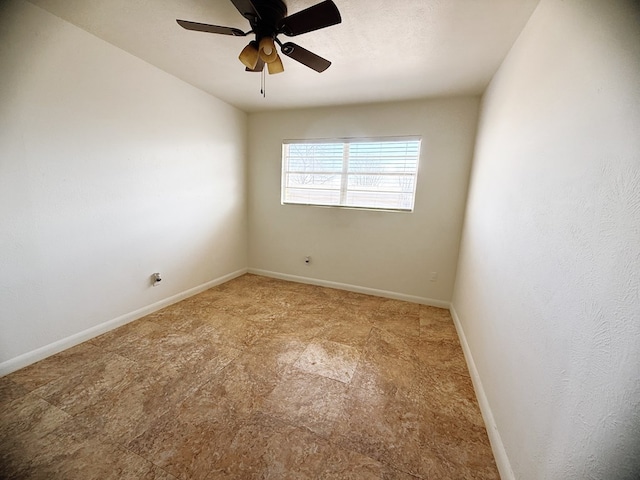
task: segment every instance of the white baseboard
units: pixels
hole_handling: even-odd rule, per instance
[[[187,290],[134,311],[110,320],[85,330],[9,360],[0,363],[0,377],[8,374],[95,337],[123,325],[152,313],[215,286],[247,273],[247,268],[236,271]]]
[[[447,301],[438,300],[424,297],[410,295],[389,291],[370,288],[324,280],[287,274],[254,268],[249,268],[248,273],[290,281],[326,287],[387,298],[388,298],[449,309],[450,303]]]
[[[495,460],[502,480],[517,480],[513,471],[498,429],[480,377],[462,326],[454,306],[452,302],[450,310],[460,341],[468,367],[479,405],[485,424]]]

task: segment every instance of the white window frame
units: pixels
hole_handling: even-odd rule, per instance
[[[421,155],[422,141],[421,136],[397,136],[395,137],[366,137],[342,138],[291,140],[284,140],[282,144],[281,204],[286,205],[301,205],[340,208],[398,212],[412,212],[415,205],[417,179]],[[349,205],[347,201],[347,195],[349,191],[348,182],[349,175],[353,175],[349,170],[349,144],[374,143],[387,143],[390,142],[418,142],[418,152],[415,159],[416,167],[413,172],[391,173],[387,175],[412,177],[411,191],[397,193],[411,194],[411,203],[409,207],[405,208],[391,206],[361,205]],[[287,189],[294,189],[287,184],[287,175],[298,173],[289,169],[288,160],[288,147],[294,144],[303,144],[307,145],[318,144],[342,144],[343,154],[341,172],[331,172],[332,175],[340,175],[339,203],[306,202],[287,200]],[[385,191],[381,190],[382,193],[392,193]],[[331,190],[337,191],[337,187]]]

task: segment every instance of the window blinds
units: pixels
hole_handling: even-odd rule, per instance
[[[282,204],[301,204],[412,211],[414,204],[416,183],[420,152],[420,139],[415,137],[398,139],[356,139],[306,142],[302,141],[288,141],[283,144]]]

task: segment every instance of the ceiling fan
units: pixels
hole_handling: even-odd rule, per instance
[[[236,8],[249,22],[252,30],[245,32],[237,28],[212,25],[176,19],[179,25],[188,30],[236,36],[246,36],[253,33],[256,37],[242,51],[238,57],[245,66],[247,71],[262,72],[266,63],[270,75],[285,71],[275,46],[277,42],[283,54],[318,72],[323,72],[330,66],[331,62],[291,42],[282,43],[278,38],[280,34],[291,37],[341,23],[341,17],[337,7],[332,0],[326,0],[287,17],[287,8],[283,0],[230,0]]]

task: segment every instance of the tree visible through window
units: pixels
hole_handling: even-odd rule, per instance
[[[391,210],[413,211],[421,140],[415,137],[389,139],[351,139],[328,141],[287,141],[283,143],[282,204],[297,204],[354,207]]]

